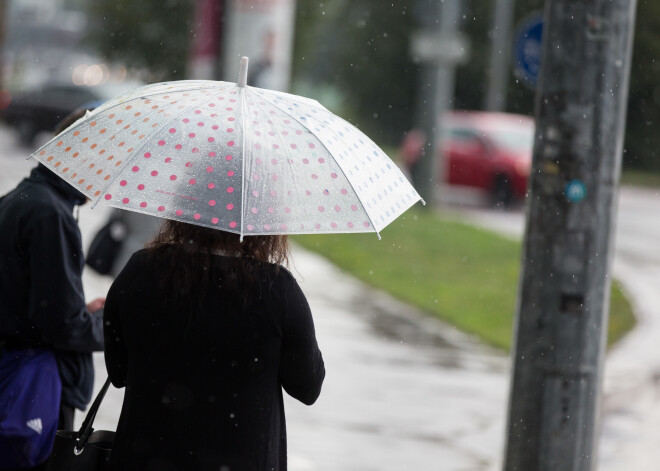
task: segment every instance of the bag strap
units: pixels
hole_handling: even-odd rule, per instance
[[[77,434],[77,442],[76,448],[82,450],[94,429],[92,426],[101,403],[111,383],[110,378],[108,377],[95,399],[92,405],[88,411],[80,429]]]

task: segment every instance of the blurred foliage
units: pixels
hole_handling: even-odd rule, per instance
[[[147,81],[177,80],[185,78],[185,70],[191,33],[190,28],[194,0],[96,0],[88,5],[92,23],[88,39],[108,60],[120,60],[128,66],[138,70],[148,71]]]

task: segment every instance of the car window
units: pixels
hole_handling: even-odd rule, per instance
[[[499,130],[492,133],[493,140],[499,145],[506,148],[516,150],[531,150],[534,142],[534,133],[532,128],[528,130],[519,129],[505,130]]]

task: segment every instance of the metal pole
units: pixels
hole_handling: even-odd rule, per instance
[[[415,7],[415,16],[419,27],[412,38],[411,51],[413,57],[420,61],[419,85],[416,119],[416,128],[424,133],[426,140],[420,161],[412,168],[412,180],[415,187],[424,200],[433,203],[444,179],[444,165],[437,150],[440,146],[443,114],[452,107],[456,63],[465,58],[467,46],[458,33],[458,24],[460,17],[460,4],[458,0],[417,0]]]
[[[620,170],[636,0],[548,0],[546,4],[541,72],[536,99],[537,128],[516,324],[516,334],[504,469],[508,471],[573,471],[596,470],[597,434],[609,298],[612,240],[611,236]]]
[[[490,66],[488,86],[485,105],[485,110],[496,111],[504,111],[506,107],[506,93],[510,67],[511,31],[513,19],[514,7],[514,0],[495,0],[493,19],[493,24],[491,32],[491,45]]]

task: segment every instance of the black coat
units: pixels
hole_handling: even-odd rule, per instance
[[[106,364],[113,385],[126,388],[111,461],[113,470],[127,471],[152,469],[190,471],[216,470],[256,471],[286,471],[286,433],[282,389],[305,404],[312,404],[318,397],[325,374],[324,363],[316,341],[313,321],[306,299],[292,275],[284,269],[277,271],[273,265],[260,264],[257,281],[250,288],[251,303],[244,305],[239,295],[226,286],[223,276],[233,259],[217,255],[213,259],[209,273],[213,282],[200,294],[184,294],[177,307],[171,300],[169,290],[161,287],[161,276],[152,257],[147,256],[155,249],[147,249],[136,253],[115,280],[108,294],[105,310]]]
[[[13,190],[0,200],[0,339],[8,341],[9,345],[26,346],[49,346],[55,350],[63,385],[61,402],[84,410],[91,397],[94,377],[91,351],[103,351],[102,316],[87,312],[81,278],[84,262],[79,228],[73,216],[73,207],[85,202],[86,197],[41,164]]]

